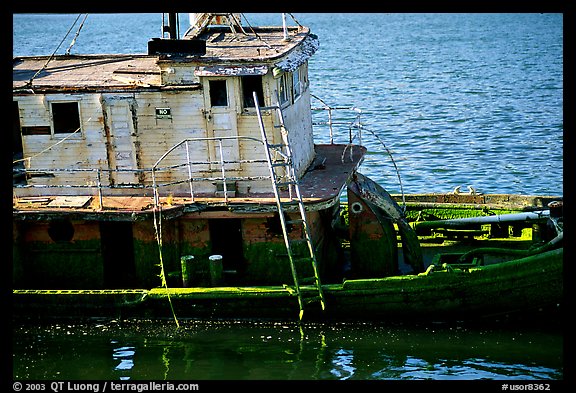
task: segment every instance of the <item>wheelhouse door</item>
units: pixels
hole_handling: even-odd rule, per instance
[[[225,137],[238,137],[237,120],[237,103],[234,86],[232,78],[214,78],[204,78],[204,92],[206,125],[208,136],[216,138]],[[215,171],[219,174],[221,170],[220,162],[221,158],[220,150],[222,151],[222,155],[225,162],[224,167],[226,171],[234,171],[240,169],[239,159],[240,161],[239,144],[238,139],[222,139],[220,148],[220,144],[217,140],[210,144],[210,149],[211,170]],[[231,175],[231,173],[227,173],[226,176]]]
[[[111,181],[116,185],[129,185],[138,183],[138,174],[133,170],[138,169],[136,157],[135,137],[135,133],[132,110],[134,106],[134,99],[130,97],[121,97],[114,96],[103,98],[103,108],[105,115],[105,123],[108,142],[108,153],[109,168],[111,171]]]

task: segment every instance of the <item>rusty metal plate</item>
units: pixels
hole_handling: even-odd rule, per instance
[[[51,207],[58,207],[77,208],[81,208],[85,206],[92,198],[92,196],[58,196],[46,206]]]

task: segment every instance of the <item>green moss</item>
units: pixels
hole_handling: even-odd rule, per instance
[[[52,288],[59,287],[72,289],[77,288],[101,288],[104,283],[104,276],[101,250],[99,240],[85,240],[87,241],[63,242],[55,242],[51,243],[39,242],[27,243],[25,248],[21,248],[15,253],[18,258],[19,271],[27,273],[25,286],[37,288]],[[19,281],[14,283],[19,286]]]
[[[515,210],[499,209],[491,209],[490,211],[472,206],[452,206],[449,205],[436,208],[424,208],[412,206],[407,206],[406,215],[409,221],[419,221],[431,219],[432,220],[439,220],[480,217],[497,214],[508,214],[519,212]]]
[[[395,232],[390,235],[385,235],[379,239],[373,239],[368,233],[360,233],[356,235],[351,244],[351,250],[352,270],[354,277],[382,277],[389,276],[396,273],[398,268],[398,258]]]
[[[427,219],[437,220],[478,217],[497,214],[507,214],[518,213],[520,209],[506,209],[490,208],[489,211],[486,207],[470,204],[466,205],[445,203],[441,206],[433,207],[424,207],[417,204],[406,204],[406,218],[410,221],[419,221]],[[348,216],[349,212],[347,202],[340,205],[340,214],[345,225],[349,225],[349,221]]]
[[[284,242],[259,242],[244,245],[244,256],[247,261],[247,266],[245,272],[245,276],[246,282],[253,284],[265,283],[270,284],[274,284],[293,283],[293,279],[289,260]],[[309,260],[299,259],[308,255],[306,243],[301,244],[295,244],[293,248],[293,254],[295,261],[296,270],[299,278],[303,278],[313,276],[313,269]]]

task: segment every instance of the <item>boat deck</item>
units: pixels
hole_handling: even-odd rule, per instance
[[[36,92],[44,92],[59,91],[68,92],[76,90],[85,91],[124,91],[148,89],[197,89],[201,86],[197,79],[174,86],[163,82],[161,75],[162,70],[159,64],[166,60],[164,56],[140,54],[106,54],[96,55],[39,56],[13,57],[13,84],[14,94],[33,94],[32,89]],[[202,56],[179,57],[179,62],[192,61],[200,61],[206,65],[196,67],[195,74],[206,76],[238,73],[239,66],[226,67],[211,65],[220,62],[273,61],[288,53],[293,53],[286,61],[278,63],[280,67],[289,68],[291,64],[284,64],[288,60],[294,61],[299,57],[305,58],[316,50],[315,40],[309,37],[309,28],[289,28],[290,41],[285,39],[281,28],[263,27],[249,30],[245,34],[235,34],[228,28],[209,28],[199,37],[206,42],[206,54]],[[305,41],[304,50],[295,49]]]
[[[141,219],[154,211],[154,201],[152,189],[136,190],[142,195],[120,196],[103,196],[101,207],[95,189],[82,195],[49,195],[18,197],[18,189],[14,187],[13,204],[13,217],[24,219],[33,217],[38,220],[39,215],[54,216],[70,215],[80,218],[96,219],[104,215],[121,219],[125,217],[132,220]],[[299,182],[302,198],[311,210],[318,210],[337,203],[342,191],[362,162],[367,149],[360,146],[334,145],[316,145],[316,158],[308,170]],[[272,189],[269,193],[243,194],[228,197],[227,202],[223,196],[196,194],[193,199],[189,196],[160,197],[163,213],[180,215],[183,211],[204,211],[210,206],[215,208],[224,207],[229,211],[264,212],[276,210],[276,202]],[[289,198],[288,191],[282,191],[281,198]]]

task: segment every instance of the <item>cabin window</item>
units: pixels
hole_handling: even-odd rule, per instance
[[[293,87],[294,97],[294,102],[301,94],[300,73],[300,69],[296,69],[292,74]]]
[[[309,84],[308,76],[307,71],[307,63],[305,63],[299,67],[299,71],[300,75],[299,77],[301,84],[303,92],[304,91],[308,88]]]
[[[225,107],[228,106],[227,89],[226,80],[211,80],[209,82],[210,98],[211,106],[221,106]]]
[[[58,102],[60,103],[52,102],[51,106],[54,134],[67,134],[76,132],[81,129],[79,109],[78,102]]]
[[[264,105],[264,100],[262,80],[262,75],[251,75],[249,76],[243,76],[241,80],[242,84],[243,98],[243,108],[254,108],[255,106],[253,96],[253,92],[256,92],[257,96],[260,106]]]
[[[290,84],[292,81],[290,73],[283,73],[279,80],[279,94],[280,104],[284,104],[288,102],[289,102],[290,94]]]

